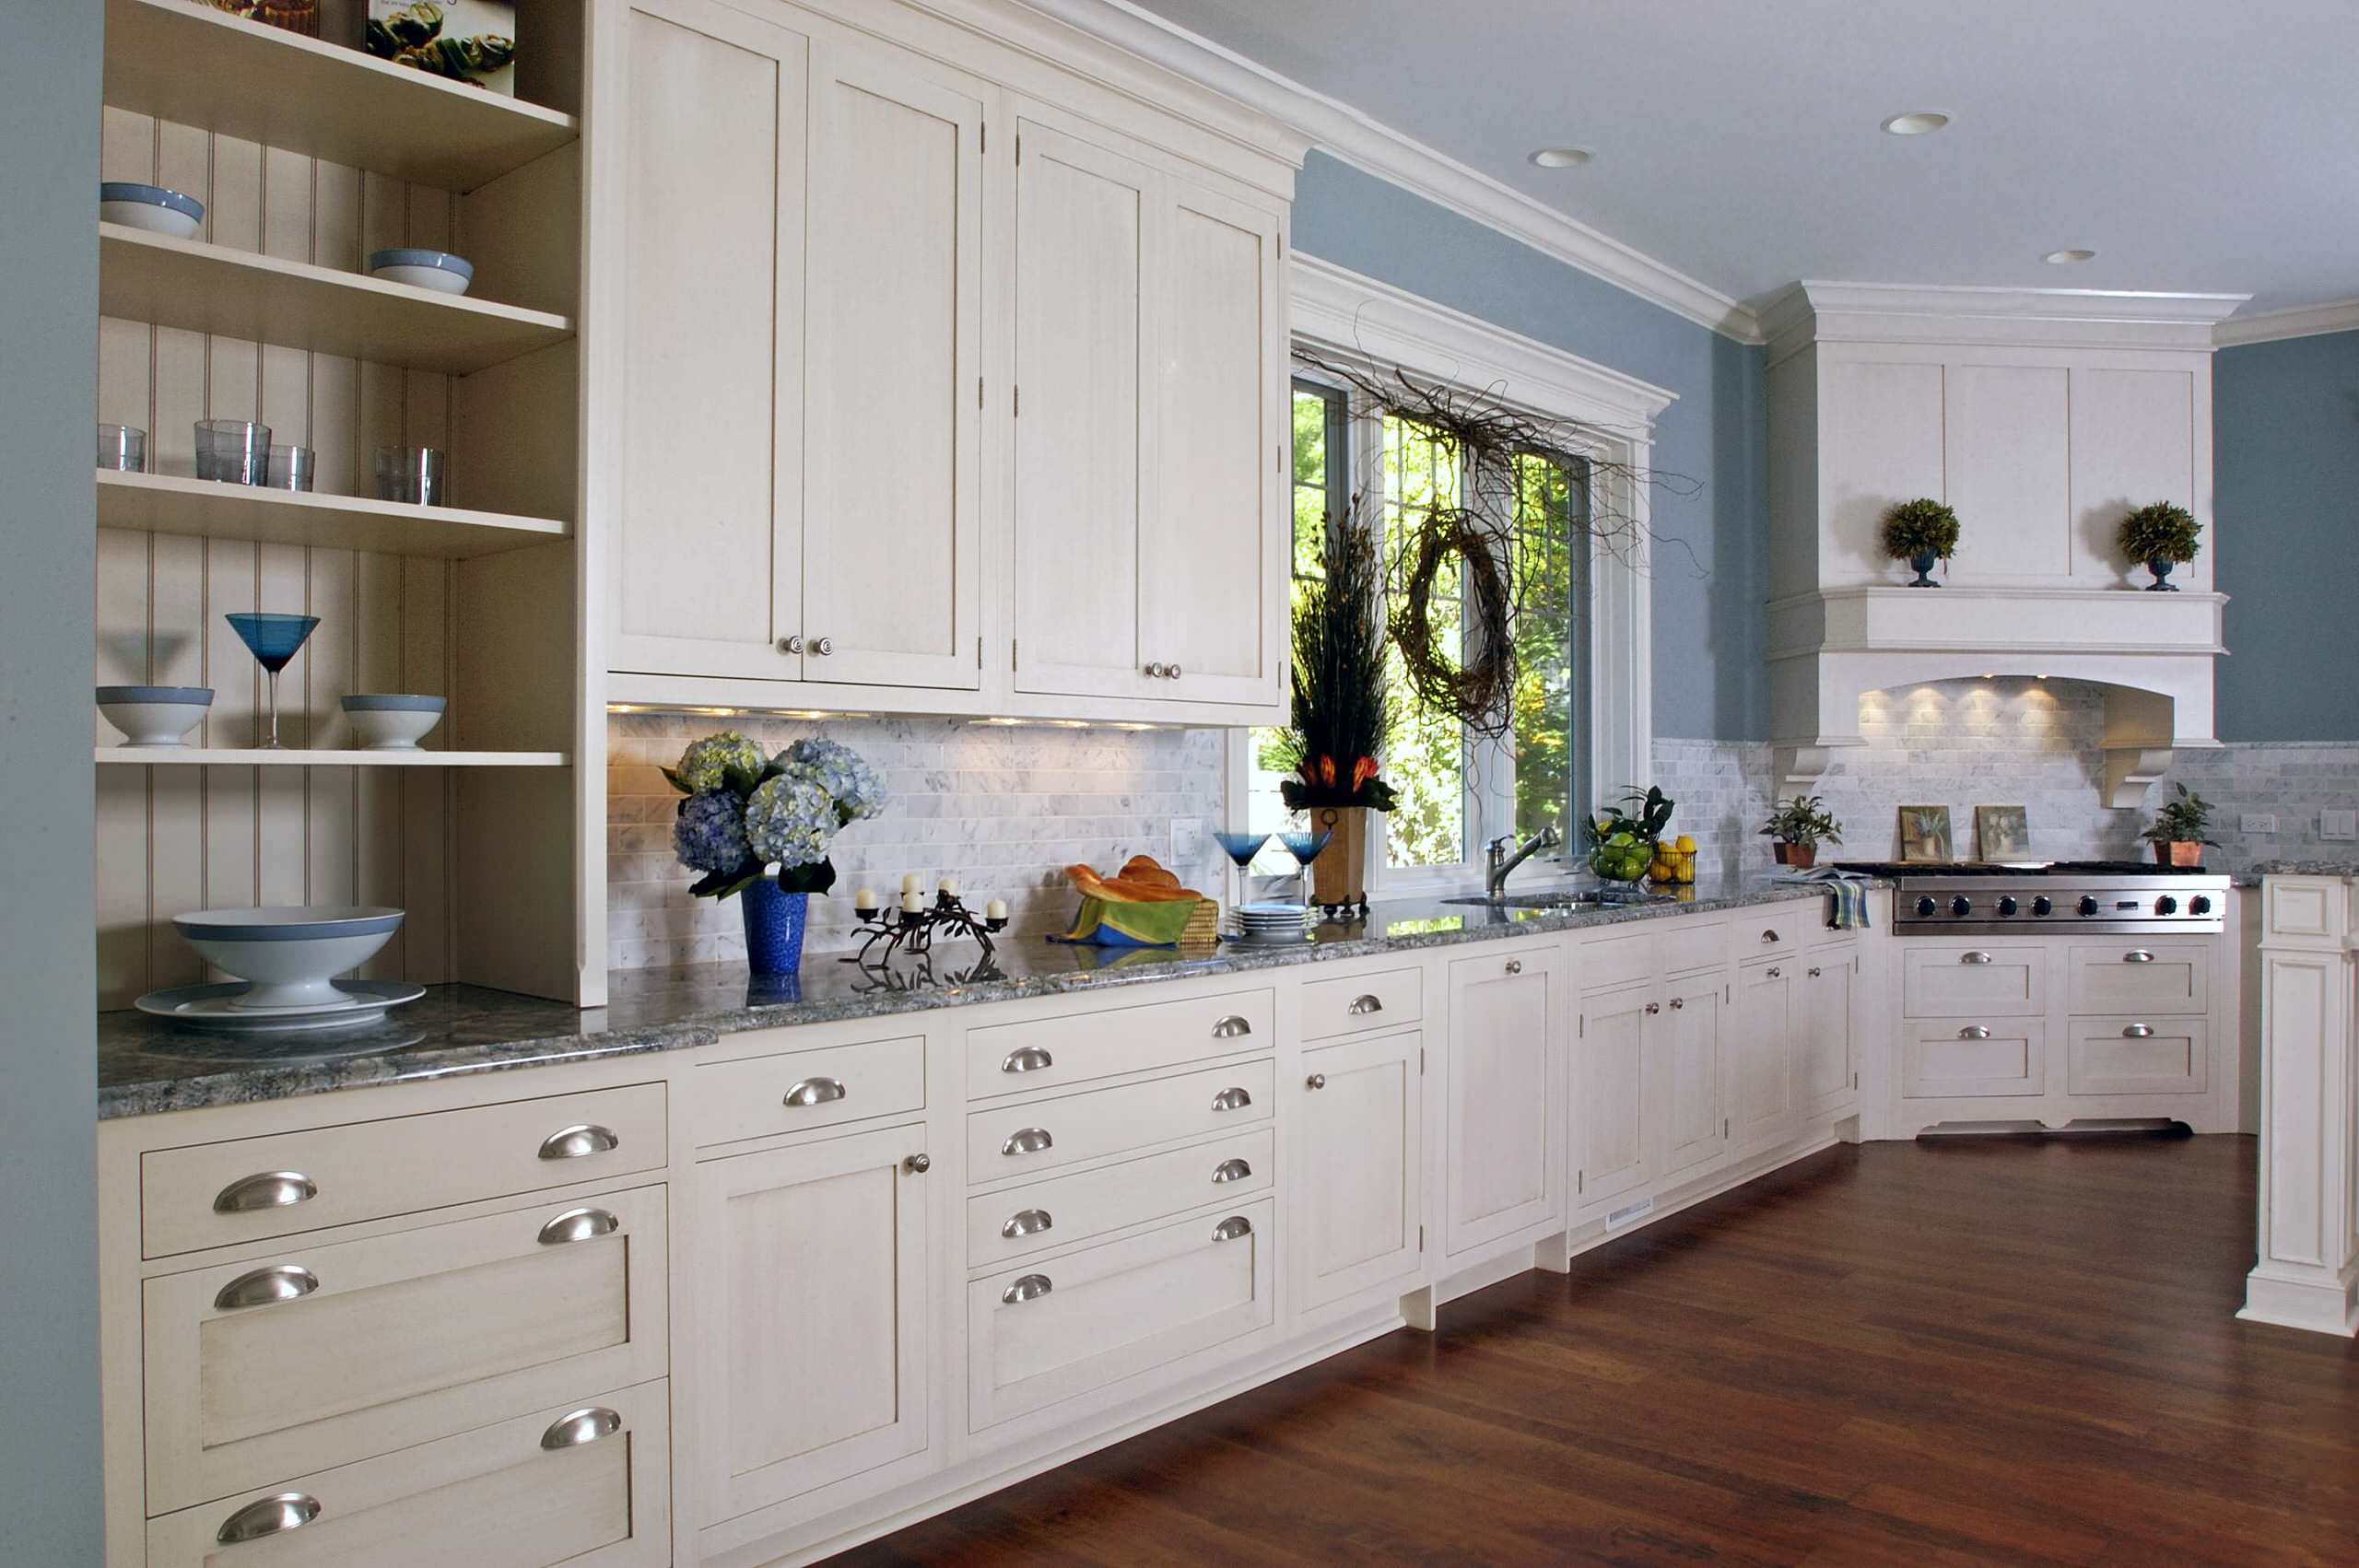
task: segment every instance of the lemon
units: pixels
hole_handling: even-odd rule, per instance
[[[1684,834],[1678,837],[1673,847],[1679,853],[1695,853],[1697,845],[1691,836]]]

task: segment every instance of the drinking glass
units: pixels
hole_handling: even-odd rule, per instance
[[[1332,837],[1332,830],[1320,830],[1315,832],[1298,831],[1282,832],[1278,836],[1285,848],[1297,862],[1300,899],[1306,906],[1309,901],[1309,873],[1312,864]]]
[[[252,421],[230,419],[208,419],[195,422],[195,476],[202,480],[256,486],[267,484],[271,430],[267,426]]]
[[[269,463],[267,482],[271,487],[298,492],[311,492],[313,488],[315,453],[313,449],[298,445],[273,445],[269,450]]]
[[[262,749],[284,749],[278,738],[277,677],[320,622],[317,617],[289,614],[232,613],[225,616],[268,674],[268,737],[260,743]]]
[[[1252,861],[1265,845],[1270,836],[1267,832],[1234,831],[1216,831],[1213,837],[1235,864],[1238,874],[1238,902],[1243,902],[1245,876]]]
[[[137,473],[146,472],[146,433],[143,429],[117,425],[101,424],[97,427],[97,466],[101,470]]]
[[[447,452],[431,447],[383,445],[376,449],[375,466],[378,495],[380,499],[428,506],[449,505]]]

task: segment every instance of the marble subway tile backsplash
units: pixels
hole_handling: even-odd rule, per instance
[[[692,874],[675,860],[670,835],[678,796],[658,773],[693,738],[734,728],[773,752],[805,735],[822,734],[858,749],[883,775],[891,798],[884,816],[852,825],[836,840],[837,892],[811,901],[810,950],[837,951],[852,944],[852,891],[866,883],[890,902],[905,873],[957,877],[962,897],[978,909],[992,896],[1009,900],[1012,929],[1033,936],[1062,929],[1074,907],[1062,868],[1077,860],[1110,870],[1135,853],[1151,854],[1217,896],[1219,865],[1205,832],[1220,825],[1224,736],[1218,731],[1126,731],[1108,727],[1004,726],[950,720],[876,719],[816,721],[669,713],[618,713],[608,716],[608,964],[616,970],[743,958],[742,919],[734,902],[690,898]],[[1197,852],[1184,864],[1172,848],[1175,822],[1199,828]]]

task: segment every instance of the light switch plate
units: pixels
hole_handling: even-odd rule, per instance
[[[2342,841],[2359,839],[2359,811],[2344,810],[2321,811],[2319,836],[2323,840]]]
[[[2277,816],[2273,813],[2244,813],[2241,819],[2240,828],[2243,833],[2250,835],[2273,835],[2279,831]]]

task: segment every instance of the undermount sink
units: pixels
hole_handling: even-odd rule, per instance
[[[1441,903],[1456,906],[1473,906],[1498,908],[1538,909],[1575,912],[1602,908],[1631,901],[1605,899],[1593,891],[1574,889],[1558,891],[1504,895],[1498,897],[1473,896],[1444,898]]]

